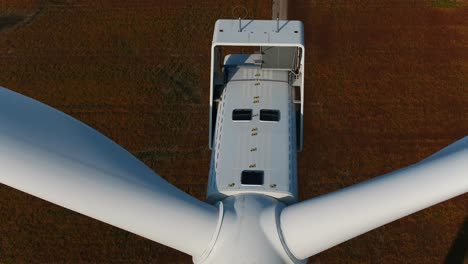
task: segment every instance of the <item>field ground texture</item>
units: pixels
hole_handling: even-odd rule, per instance
[[[271,1],[160,0],[152,1],[0,0],[0,84],[59,109],[95,128],[127,149],[176,186],[200,199],[204,199],[208,175],[210,152],[207,147],[208,133],[209,53],[214,23],[218,18],[236,18],[232,7],[243,6],[248,9],[248,18],[271,19]],[[468,6],[466,1],[435,0],[381,1],[299,1],[289,4],[289,18],[304,21],[306,33],[306,70],[304,151],[299,154],[300,199],[307,199],[348,186],[414,163],[456,140],[468,134]],[[190,263],[192,258],[174,250],[1,185],[0,190],[0,263]],[[468,199],[465,195],[402,219],[328,250],[312,258],[313,263],[461,263],[468,247],[467,229]]]

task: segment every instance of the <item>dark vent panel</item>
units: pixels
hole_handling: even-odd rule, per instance
[[[248,121],[252,120],[252,109],[234,109],[232,115],[232,120],[237,121]]]
[[[278,110],[263,109],[261,110],[260,111],[260,120],[263,121],[271,121],[278,122],[280,119],[280,111]]]
[[[264,179],[264,173],[263,171],[253,170],[243,170],[241,176],[241,184],[244,185],[263,185]]]

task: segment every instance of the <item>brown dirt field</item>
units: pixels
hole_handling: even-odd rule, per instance
[[[204,199],[209,167],[208,132],[209,52],[214,21],[219,18],[232,18],[231,8],[238,5],[247,6],[250,18],[270,19],[270,1],[222,1],[206,0],[194,2],[186,0],[160,1],[128,1],[20,0],[0,2],[0,85],[40,100],[73,116],[102,132],[136,155],[171,183],[200,199]],[[304,1],[295,1],[289,8],[290,18],[304,21],[306,33],[306,90],[304,151],[299,154],[300,198],[306,199],[350,185],[416,162],[468,133],[468,9],[466,2],[445,0],[423,1]],[[2,185],[0,189],[0,263],[191,263],[191,257],[166,247],[35,198]],[[468,199],[466,195],[402,219],[340,245],[311,258],[313,263],[442,263],[457,237],[466,252],[466,235],[457,235],[468,214]]]

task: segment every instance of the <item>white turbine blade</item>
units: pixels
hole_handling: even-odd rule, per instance
[[[293,205],[286,208],[281,212],[280,220],[282,233],[287,246],[293,255],[300,259],[304,259],[366,232],[410,214],[467,192],[468,188],[468,137],[465,137],[428,158],[416,164],[356,185]]]
[[[142,236],[194,256],[201,255],[211,240],[218,221],[218,209],[194,198],[176,188],[161,178],[141,162],[115,143],[98,132],[67,115],[30,98],[0,87],[0,182],[43,199]]]

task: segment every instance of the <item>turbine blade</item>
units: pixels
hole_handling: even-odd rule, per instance
[[[465,137],[422,161],[413,165],[350,187],[289,206],[282,211],[280,219],[282,233],[288,248],[295,257],[302,259],[309,257],[336,245],[383,225],[433,205],[468,192],[468,137]]]
[[[176,188],[161,178],[136,158],[112,141],[93,129],[67,115],[30,98],[0,87],[0,182],[40,198],[147,238],[194,256],[201,255],[211,240],[218,221],[218,208],[200,201]]]

